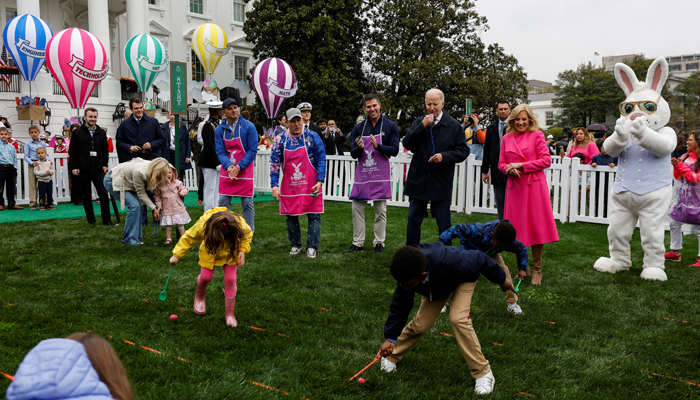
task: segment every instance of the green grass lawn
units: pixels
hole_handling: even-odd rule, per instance
[[[342,256],[352,239],[351,204],[326,202],[318,260],[290,255],[284,218],[278,215],[276,202],[256,202],[256,230],[252,250],[238,274],[237,329],[224,324],[223,274],[218,270],[207,292],[207,315],[202,317],[191,312],[199,267],[194,250],[175,268],[165,303],[158,300],[169,270],[168,261],[172,247],[153,246],[153,224],[144,229],[144,247],[123,247],[119,242],[123,227],[88,226],[83,218],[0,224],[0,371],[13,375],[26,353],[42,339],[67,336],[78,331],[92,331],[108,339],[122,359],[139,399],[436,399],[475,398],[472,378],[455,342],[446,314],[440,316],[435,326],[403,360],[395,374],[382,374],[377,363],[364,373],[366,385],[347,380],[371,361],[383,340],[382,330],[395,284],[386,268],[394,251],[404,244],[407,208],[388,207],[387,253],[378,256],[371,251]],[[698,252],[695,236],[686,236],[683,263],[667,263],[668,282],[645,281],[640,278],[642,254],[638,232],[633,238],[633,269],[614,275],[596,272],[592,267],[597,258],[607,254],[606,226],[582,223],[558,224],[561,242],[545,246],[542,287],[534,287],[524,281],[520,288],[524,316],[509,315],[501,288],[484,279],[478,284],[470,313],[485,356],[491,363],[497,382],[490,399],[555,398],[559,399],[626,398],[673,399],[700,398],[699,344],[700,340],[700,313],[696,296],[699,268],[689,268]],[[453,223],[486,222],[494,216],[453,214]],[[434,218],[423,223],[423,241],[435,240],[438,234]],[[368,207],[367,248],[371,247],[373,211]],[[515,272],[515,256],[505,253],[504,260]],[[188,208],[193,220],[201,216],[201,207]],[[11,382],[0,377],[0,394]],[[160,229],[157,240],[162,244],[166,234]],[[178,314],[177,322],[169,321],[170,314]],[[302,217],[303,234],[306,230],[306,217]]]

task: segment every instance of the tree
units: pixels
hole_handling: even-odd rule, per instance
[[[624,93],[618,85],[613,74],[607,72],[601,67],[595,67],[591,62],[581,65],[575,70],[569,70],[559,73],[554,86],[555,96],[551,104],[561,110],[556,119],[556,125],[572,127],[584,126],[604,120],[607,114],[619,114],[618,105],[625,98]]]
[[[695,72],[673,90],[673,95],[669,101],[671,108],[671,121],[669,124],[675,128],[677,133],[687,134],[694,130],[700,129],[700,72]]]
[[[527,99],[527,84],[526,75],[514,57],[506,54],[497,44],[486,47],[479,37],[480,31],[487,29],[486,18],[478,15],[474,9],[474,2],[462,0],[384,0],[376,2],[368,2],[364,12],[372,29],[369,35],[367,55],[373,89],[382,93],[383,111],[388,111],[392,117],[402,110],[402,117],[398,122],[403,129],[416,118],[425,114],[424,97],[426,91],[434,87],[441,89],[446,95],[445,111],[460,120],[465,111],[466,98],[472,98],[474,111],[487,116],[492,115],[497,100],[502,97],[514,103],[519,99]]]
[[[313,106],[313,118],[335,119],[341,124],[355,119],[361,107],[361,88],[365,80],[362,68],[362,49],[361,42],[366,26],[360,16],[362,0],[254,0],[254,12],[247,13],[244,28],[247,41],[254,45],[253,56],[260,61],[270,57],[277,57],[289,63],[294,70],[298,84],[296,97],[286,100],[284,110],[304,101],[309,101]],[[258,103],[255,110],[264,115],[262,108]],[[350,126],[341,127],[345,132]]]

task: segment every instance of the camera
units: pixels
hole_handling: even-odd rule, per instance
[[[467,118],[467,125],[470,126],[474,125],[474,121],[473,116],[472,118],[471,116]]]

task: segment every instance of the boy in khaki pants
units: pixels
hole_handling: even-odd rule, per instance
[[[24,149],[24,159],[28,166],[29,183],[30,211],[36,211],[38,180],[34,172],[34,167],[38,166],[39,159],[36,153],[37,148],[42,147],[46,149],[46,144],[39,139],[40,131],[38,126],[33,125],[29,127],[29,133],[31,140],[26,143]],[[49,159],[47,155],[47,160]]]
[[[399,248],[393,257],[390,266],[391,275],[398,281],[384,329],[385,341],[382,345],[378,355],[382,356],[381,369],[387,372],[395,372],[396,365],[407,352],[418,343],[423,334],[432,328],[442,308],[452,294],[452,301],[449,314],[449,320],[459,347],[476,381],[475,390],[477,394],[487,394],[493,390],[495,380],[489,364],[483,355],[469,315],[471,301],[476,283],[481,274],[489,280],[500,285],[503,291],[509,290],[514,291],[512,282],[498,264],[481,251],[465,250],[435,242]],[[413,306],[415,292],[424,295],[420,307],[416,315],[410,323],[405,325]]]

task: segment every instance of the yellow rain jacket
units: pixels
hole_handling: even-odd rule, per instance
[[[173,256],[182,259],[189,251],[194,246],[204,241],[205,224],[213,214],[221,211],[230,212],[234,215],[245,233],[244,237],[239,240],[239,244],[235,254],[230,254],[230,249],[226,248],[218,250],[216,255],[208,253],[203,242],[199,249],[199,266],[212,270],[216,266],[239,264],[237,257],[238,252],[250,253],[251,249],[251,243],[253,235],[251,228],[242,217],[230,211],[225,207],[216,207],[206,212],[196,223],[196,224],[186,231],[173,250]]]

